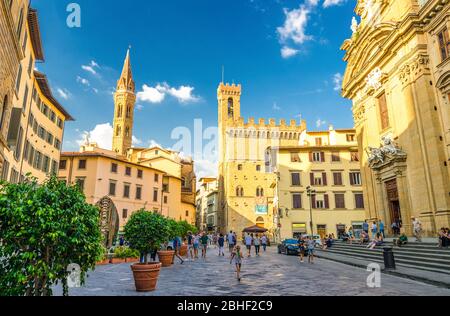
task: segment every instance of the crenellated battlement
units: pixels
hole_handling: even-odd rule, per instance
[[[233,96],[240,96],[242,92],[242,88],[241,84],[235,85],[237,84],[222,83],[221,82],[218,88],[218,95]]]
[[[276,119],[272,118],[271,117],[268,121],[263,118],[259,118],[257,124],[254,117],[250,117],[246,122],[242,116],[236,121],[232,119],[233,118],[228,119],[227,126],[229,128],[245,129],[266,130],[270,129],[274,130],[283,131],[292,131],[301,132],[307,129],[306,121],[302,120],[299,124],[296,119],[291,119],[287,125],[287,120],[283,119],[279,120],[278,125]]]

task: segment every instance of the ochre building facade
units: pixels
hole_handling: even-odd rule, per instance
[[[368,1],[358,0],[355,12],[360,16],[360,23],[353,21],[353,36],[344,42],[342,49],[346,50],[347,69],[343,80],[343,96],[353,101],[353,111],[361,161],[367,214],[368,219],[383,219],[388,227],[394,222],[400,222],[405,233],[412,234],[411,217],[418,217],[421,221],[426,234],[433,237],[440,228],[450,226],[450,58],[449,30],[450,26],[450,2],[446,0],[422,0]]]

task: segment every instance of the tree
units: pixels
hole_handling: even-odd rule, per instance
[[[139,251],[141,255],[143,255],[145,259],[145,264],[149,263],[148,262],[147,254],[156,249],[159,249],[162,243],[166,242],[170,234],[169,224],[167,219],[161,215],[153,212],[147,211],[143,209],[134,213],[133,213],[124,228],[125,238],[129,243],[131,248]]]
[[[183,233],[183,230],[181,226],[176,220],[172,219],[166,219],[168,220],[169,232],[169,236],[168,236],[170,240],[174,239],[177,237],[181,237]]]
[[[70,264],[76,264],[81,268],[80,283],[84,284],[87,270],[94,269],[97,261],[102,255],[102,239],[99,222],[99,209],[85,202],[85,197],[78,186],[69,186],[53,177],[45,181],[42,185],[38,185],[36,178],[27,177],[23,183],[15,184],[0,182],[0,295],[29,296],[52,296],[51,286],[62,282],[64,295],[68,295],[67,278],[71,272],[66,270]]]
[[[197,228],[194,226],[190,224],[186,221],[181,221],[179,222],[181,233],[181,237],[186,237],[188,234],[188,232],[196,233],[197,232]]]

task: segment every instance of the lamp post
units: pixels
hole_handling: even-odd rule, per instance
[[[313,223],[312,204],[312,197],[316,195],[316,190],[314,189],[310,186],[309,186],[305,189],[307,190],[307,194],[309,198],[310,210],[310,222],[311,236],[315,235],[314,234]]]

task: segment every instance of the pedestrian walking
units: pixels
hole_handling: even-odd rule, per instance
[[[354,230],[353,232],[353,227],[351,226],[348,231],[348,238],[349,238],[348,240],[349,244],[353,244],[352,243],[355,239]],[[332,238],[331,236],[330,234],[330,238]]]
[[[220,236],[219,236],[217,241],[218,245],[219,253],[218,255],[220,256],[224,256],[224,249],[225,239],[223,235],[224,234],[220,234]]]
[[[253,239],[253,235],[247,234],[245,237],[245,243],[247,250],[247,256],[250,257],[251,257],[251,251]]]
[[[258,235],[259,234],[256,234],[253,239],[253,244],[255,248],[255,254],[256,256],[260,256],[260,249],[261,241]]]
[[[299,250],[300,262],[302,263],[304,262],[305,250],[305,242],[301,234],[300,234],[298,238],[298,244]]]
[[[363,231],[367,233],[368,235],[369,231],[369,223],[368,225],[367,220],[365,220],[365,222],[363,224]]]
[[[394,236],[395,237],[396,237],[400,234],[400,230],[399,225],[397,221],[394,221],[391,226]]]
[[[384,237],[382,238],[386,238],[385,233],[385,225],[383,221],[381,220],[379,220],[379,225],[378,223],[379,229],[380,234]]]
[[[311,264],[315,263],[314,262],[314,258],[315,242],[313,238],[312,237],[308,237],[307,241],[308,255],[308,262]]]
[[[241,251],[241,248],[238,244],[234,249],[231,256],[230,263],[231,264],[234,262],[236,269],[237,280],[240,282],[241,280],[240,274],[241,272],[243,255]]]
[[[193,242],[194,240],[192,232],[189,231],[188,233],[187,240],[187,245],[188,249],[187,254],[187,259],[190,260],[194,260],[194,255]]]
[[[180,255],[181,243],[181,239],[179,237],[175,237],[173,243],[174,250],[175,252],[175,256],[179,259],[181,264],[185,263],[184,262],[183,258]]]
[[[372,234],[372,238],[375,239],[378,232],[378,228],[376,223],[375,220],[372,224],[371,230]]]
[[[422,224],[420,220],[415,218],[416,217],[411,217],[412,221],[414,234],[415,237],[417,242],[422,242]]]
[[[261,238],[261,244],[263,248],[263,251],[266,252],[267,246],[267,239],[266,235],[263,235]]]
[[[230,233],[228,235],[228,244],[230,253],[232,253],[234,249],[235,245],[234,239],[234,235],[232,231],[230,231]]]
[[[200,239],[202,251],[202,258],[205,259],[206,259],[207,248],[208,246],[209,238],[207,234],[205,233],[203,233],[202,237]]]
[[[194,256],[194,259],[198,259],[198,250],[200,246],[200,238],[199,234],[196,234],[193,239]]]

